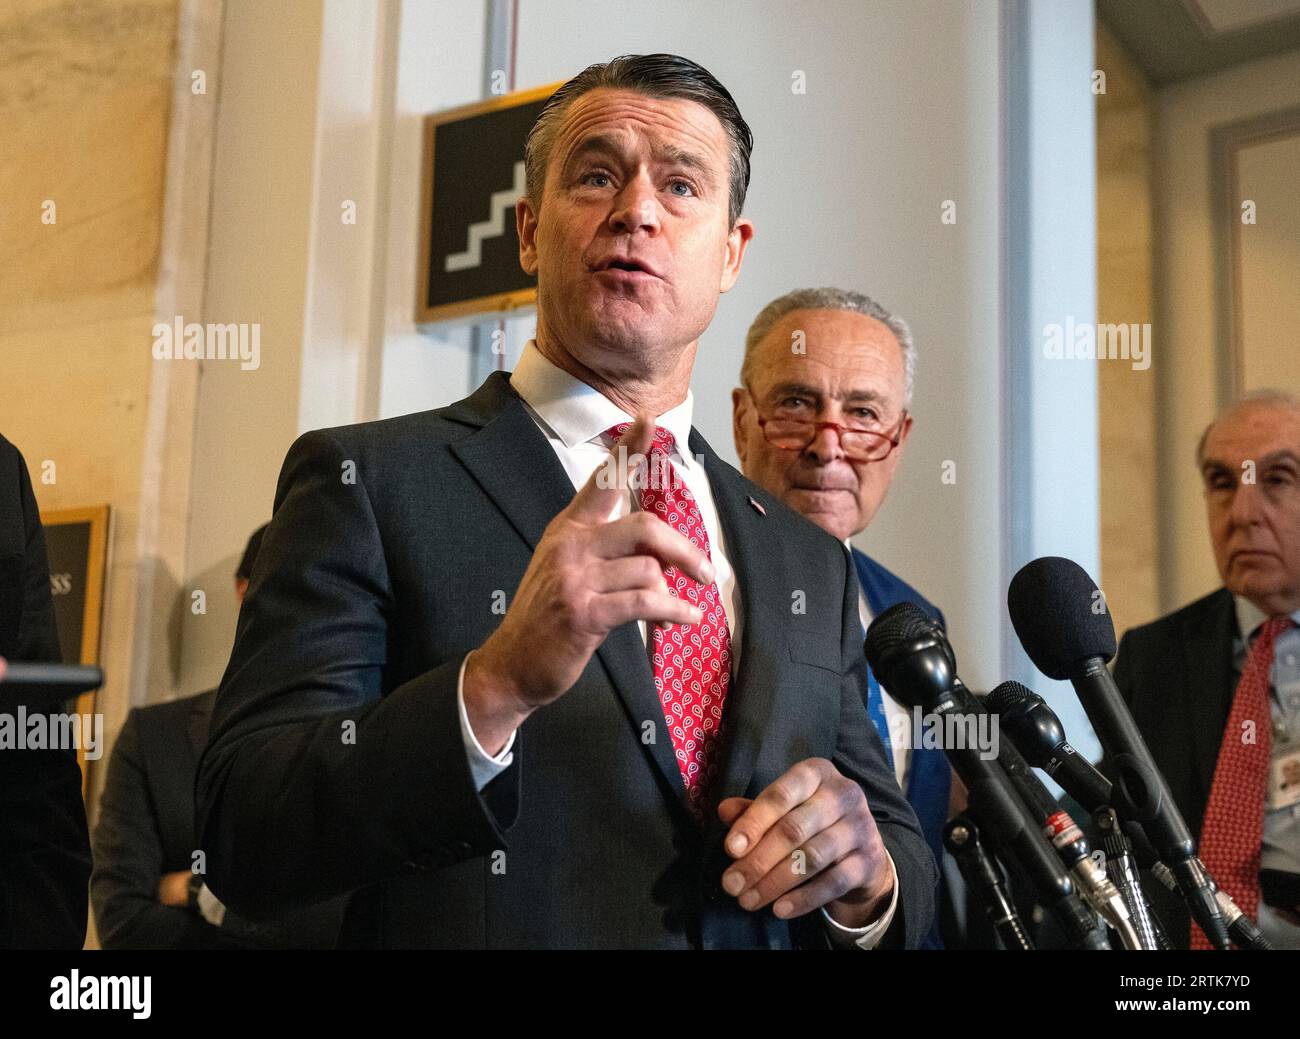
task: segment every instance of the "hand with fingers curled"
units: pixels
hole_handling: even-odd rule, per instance
[[[637,478],[626,467],[646,465],[653,441],[654,422],[641,415],[571,501],[547,526],[500,626],[467,658],[463,689],[466,714],[477,739],[487,752],[495,755],[529,714],[564,695],[577,681],[594,653],[613,629],[634,619],[663,625],[700,623],[703,614],[697,607],[670,594],[663,571],[672,565],[705,585],[714,581],[713,563],[682,534],[651,513],[636,510],[616,520],[610,518]]]
[[[754,798],[731,797],[718,805],[718,815],[729,828],[722,846],[735,861],[722,874],[722,887],[746,910],[755,911],[770,905],[777,918],[790,919],[824,908],[835,922],[847,928],[862,928],[876,921],[888,907],[896,881],[891,863],[860,784],[842,775],[830,761],[814,757],[797,763]]]

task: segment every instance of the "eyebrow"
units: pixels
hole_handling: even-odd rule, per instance
[[[1289,450],[1284,449],[1264,456],[1256,461],[1257,468],[1266,468],[1272,465],[1284,462],[1288,462],[1295,466],[1300,467],[1300,456]],[[1227,462],[1217,459],[1206,459],[1202,464],[1201,471],[1203,476],[1215,475],[1221,473],[1233,473],[1237,470]]]
[[[663,145],[654,150],[652,158],[657,164],[681,166],[695,171],[711,186],[714,181],[714,172],[708,161],[696,153],[673,145]],[[585,138],[576,146],[566,162],[567,167],[590,155],[603,155],[616,158],[623,152],[621,138],[611,134],[594,134]]]
[[[783,382],[775,385],[769,392],[769,397],[781,394],[796,394],[821,398],[827,396],[821,389],[809,385],[796,382]],[[884,404],[888,403],[884,395],[874,390],[867,389],[863,390],[854,390],[842,395],[831,394],[831,396],[844,402],[857,401],[864,401]]]
[[[1266,466],[1282,462],[1290,462],[1293,464],[1300,465],[1300,456],[1288,449],[1284,449],[1267,455],[1260,459],[1258,464],[1261,466]]]

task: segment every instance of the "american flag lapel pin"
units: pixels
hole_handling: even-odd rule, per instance
[[[756,498],[751,495],[748,499],[749,504],[762,516],[766,517],[766,509]]]

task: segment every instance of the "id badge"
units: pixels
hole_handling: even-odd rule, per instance
[[[1286,808],[1300,803],[1300,745],[1288,753],[1273,760],[1271,766],[1268,802],[1269,809]]]

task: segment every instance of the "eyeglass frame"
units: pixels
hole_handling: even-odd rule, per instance
[[[812,427],[808,441],[801,447],[787,447],[773,442],[769,437],[765,427],[776,416],[764,415],[750,387],[744,386],[753,401],[758,418],[758,424],[766,442],[779,450],[795,452],[803,452],[812,444],[822,429],[834,429],[840,438],[846,432],[859,433],[878,438],[889,445],[889,449],[878,458],[851,459],[865,464],[869,464],[886,460],[902,442],[902,431],[910,415],[908,409],[903,409],[892,434],[854,427],[832,422],[805,421],[796,419],[788,419],[784,421]]]

